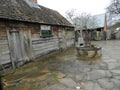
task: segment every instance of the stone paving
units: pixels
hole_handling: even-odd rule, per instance
[[[44,87],[40,89],[41,88],[37,87],[32,89],[25,89],[28,90],[120,90],[120,41],[118,40],[114,41],[99,41],[93,42],[93,43],[102,47],[102,57],[94,60],[83,61],[79,59],[79,55],[78,57],[75,50],[73,50],[68,54],[64,54],[64,57],[62,57],[58,58],[62,60],[63,61],[56,63],[58,62],[49,63],[53,66],[50,68],[49,69],[55,73],[56,73],[56,82],[52,82],[52,80],[51,79],[48,85],[48,81],[43,81],[46,83],[47,83]],[[55,65],[57,64],[59,64],[57,68]],[[58,79],[58,83],[57,81]]]

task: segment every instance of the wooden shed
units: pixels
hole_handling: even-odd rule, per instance
[[[105,34],[107,26],[106,15],[104,14],[98,14],[100,15],[96,15],[94,16],[96,20],[96,26],[88,29],[90,37],[91,37],[91,40],[105,40],[106,36],[106,34],[105,36],[106,32]]]
[[[74,28],[72,24],[68,22],[65,18],[56,11],[42,6],[37,3],[37,0],[1,0],[0,3],[0,65],[2,66],[8,64],[14,67],[17,67],[21,65],[27,61],[29,61],[41,56],[42,55],[52,52],[57,50],[66,48],[70,46],[74,43]]]

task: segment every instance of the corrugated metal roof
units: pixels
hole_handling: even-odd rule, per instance
[[[96,28],[103,27],[104,27],[105,15],[106,14],[102,14],[98,15],[93,16],[96,18],[97,26]]]

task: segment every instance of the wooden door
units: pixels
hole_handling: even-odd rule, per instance
[[[25,56],[28,61],[32,59],[33,58],[32,53],[32,46],[31,35],[30,30],[25,30],[23,31],[21,36],[24,37],[22,39],[23,41],[22,42],[23,48],[24,58]]]
[[[20,35],[19,31],[15,30],[11,30],[13,31],[9,31],[9,44],[11,59],[12,63],[13,67],[19,66],[18,65],[18,63],[22,61],[22,53],[21,44]]]
[[[25,62],[33,59],[32,49],[31,34],[30,30],[17,30],[13,29],[13,30],[10,31],[10,30],[7,31],[9,40],[9,45],[11,57],[12,65],[15,69],[16,65],[18,67],[24,63]]]

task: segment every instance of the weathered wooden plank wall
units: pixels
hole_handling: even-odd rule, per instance
[[[0,65],[12,62],[10,60],[10,51],[9,50],[7,36],[6,38],[2,38],[1,36],[0,41]],[[5,35],[5,34],[4,33],[4,35]]]
[[[67,41],[67,47],[71,47],[74,43],[74,39],[69,39],[65,40]]]
[[[0,64],[3,64],[11,62],[10,61],[10,54],[8,46],[8,44],[7,40],[0,40]]]
[[[46,38],[42,38],[41,36],[40,25],[38,24],[34,24],[10,22],[9,23],[5,22],[0,22],[0,65],[7,64],[8,62],[10,66],[11,64],[13,68],[21,66],[21,65],[27,61],[33,60],[33,59],[54,51],[58,51],[57,50],[66,48],[70,46],[74,43],[73,36],[74,38],[73,32],[69,31],[64,27],[56,26],[51,26],[52,33],[52,37]]]
[[[7,34],[3,27],[1,27],[0,30],[0,64],[3,64],[11,62],[10,61],[10,53],[9,55],[10,52],[9,51],[7,38]]]
[[[74,30],[68,30],[64,27],[55,26],[51,26],[52,33],[53,37],[49,38],[41,38],[40,35],[41,37],[41,32],[40,27],[34,28],[32,30],[32,42],[34,57],[35,58],[47,53],[61,49],[67,49],[65,48],[72,46],[70,45],[74,44]]]
[[[66,43],[67,47],[69,47],[74,44],[74,38],[75,38],[74,34],[74,30],[70,31],[66,31],[66,36],[65,34],[66,39]]]
[[[52,38],[46,39],[48,38],[44,39],[36,39],[32,40],[33,50],[34,58],[36,58],[42,55],[46,54],[50,52],[55,51],[59,49],[59,42],[58,38]]]
[[[8,65],[7,63],[11,63],[9,65],[12,65],[13,68],[18,67],[24,63],[33,59],[32,50],[31,32],[30,28],[28,26],[22,25],[15,26],[11,24],[11,25],[7,27],[8,26],[4,26],[4,29],[2,28],[3,26],[1,28],[0,26],[0,30],[2,29],[2,32],[0,31],[0,65],[6,64]]]

